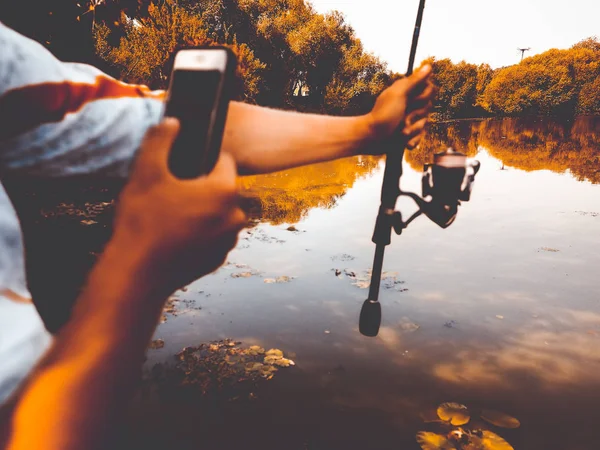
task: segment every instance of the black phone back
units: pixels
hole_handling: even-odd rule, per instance
[[[172,173],[179,178],[194,178],[210,173],[218,160],[229,104],[233,94],[237,61],[234,53],[228,47],[214,47],[199,48],[208,51],[226,50],[227,60],[225,73],[215,70],[195,70],[177,69],[173,70],[170,84],[169,95],[165,109],[165,116],[178,118],[180,122],[180,131],[170,152],[168,164]]]

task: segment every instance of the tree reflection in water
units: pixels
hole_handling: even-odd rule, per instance
[[[580,181],[586,180],[595,183],[600,183],[600,135],[594,131],[600,129],[600,117],[581,117],[569,122],[544,118],[494,119],[478,121],[459,121],[433,124],[425,138],[418,148],[404,155],[412,170],[421,171],[425,163],[431,162],[433,154],[451,147],[473,158],[482,149],[501,161],[503,167],[511,167],[526,171],[547,170],[559,173],[570,172]],[[337,202],[358,179],[370,175],[378,165],[380,158],[364,156],[335,161],[266,175],[245,177],[240,180],[247,208],[252,216],[273,224],[298,222],[313,208],[333,208]]]

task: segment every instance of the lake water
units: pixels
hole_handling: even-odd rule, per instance
[[[539,119],[454,122],[435,126],[419,150],[405,156],[402,189],[420,192],[421,167],[433,154],[450,146],[482,162],[471,201],[462,205],[456,222],[445,231],[422,216],[394,239],[386,252],[384,268],[388,273],[381,291],[383,322],[378,338],[366,338],[358,332],[358,314],[367,294],[365,279],[372,264],[374,245],[370,240],[379,203],[384,160],[371,157],[355,158],[242,180],[246,200],[257,222],[243,234],[226,267],[178,292],[175,314],[168,314],[154,336],[165,341],[164,348],[149,351],[146,370],[158,363],[170,362],[183,347],[226,338],[291,354],[297,365],[279,370],[271,380],[259,382],[252,392],[252,399],[213,400],[209,407],[185,398],[147,402],[145,415],[137,424],[147,437],[146,447],[168,441],[168,448],[355,449],[418,449],[414,434],[421,430],[442,432],[439,424],[423,423],[440,403],[451,401],[467,405],[473,414],[471,427],[485,427],[475,417],[480,409],[497,409],[520,419],[521,428],[508,430],[491,428],[518,449],[588,449],[599,448],[600,362],[600,118],[581,118],[571,124]],[[415,209],[410,201],[397,204],[406,216]],[[168,438],[154,436],[157,428],[167,429]]]

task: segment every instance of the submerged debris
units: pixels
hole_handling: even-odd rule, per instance
[[[372,268],[362,273],[349,269],[344,269],[343,274],[352,281],[352,284],[360,289],[368,289],[370,286],[372,274]],[[398,273],[396,272],[382,272],[381,279],[381,286],[386,289],[393,289],[400,292],[408,291],[408,289],[400,287],[406,282],[397,279]],[[334,269],[337,277],[342,278],[340,269]]]
[[[258,273],[248,272],[235,272],[237,273],[232,273],[231,276],[233,278],[249,278],[254,275],[258,275]]]
[[[277,283],[287,283],[291,281],[295,277],[284,276],[280,276],[276,278],[266,278],[264,279],[264,283],[268,284]]]
[[[406,333],[410,333],[418,330],[420,327],[419,325],[413,322],[408,318],[407,317],[403,317],[399,325],[401,330]]]
[[[241,347],[241,342],[228,339],[201,344],[197,346],[186,347],[175,355],[176,363],[172,365],[165,365],[161,368],[153,371],[160,375],[150,380],[181,386],[187,386],[197,388],[203,394],[230,391],[235,391],[241,385],[249,384],[253,385],[260,380],[270,380],[279,369],[295,365],[294,361],[285,357],[283,352],[277,348],[268,350],[256,345],[245,348]]]
[[[334,261],[351,261],[355,259],[355,257],[351,255],[344,253],[340,254],[338,254],[331,257],[331,260]]]
[[[583,216],[599,217],[600,215],[600,213],[596,212],[581,211],[577,211],[575,212]]]

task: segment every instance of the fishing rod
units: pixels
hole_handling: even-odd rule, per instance
[[[387,151],[381,195],[381,202],[372,239],[376,246],[368,297],[363,304],[359,320],[359,330],[363,335],[373,337],[378,335],[382,315],[379,295],[385,247],[391,243],[391,234],[392,228],[398,234],[422,213],[443,228],[453,223],[461,200],[469,201],[474,177],[480,167],[478,160],[468,164],[466,155],[450,150],[434,155],[434,163],[425,165],[423,179],[423,196],[432,198],[427,201],[413,193],[400,190],[400,179],[402,175],[402,164],[405,148],[408,143],[406,135],[398,136],[397,148]],[[406,77],[412,75],[426,0],[420,0],[412,41]],[[403,195],[413,199],[419,208],[407,221],[403,221],[401,213],[395,210],[396,200]]]

